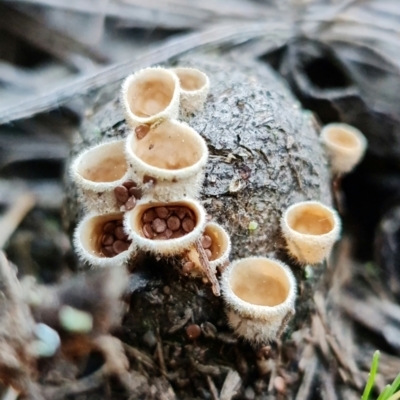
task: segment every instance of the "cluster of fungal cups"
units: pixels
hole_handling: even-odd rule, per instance
[[[128,77],[123,83],[121,100],[131,132],[123,139],[101,143],[84,151],[74,161],[71,167],[71,175],[78,188],[87,213],[75,231],[74,244],[80,257],[94,267],[109,267],[125,263],[134,257],[138,251],[146,251],[159,256],[180,258],[182,273],[186,275],[207,277],[215,295],[220,295],[220,282],[230,325],[236,333],[252,342],[267,342],[275,339],[282,333],[295,310],[296,282],[290,267],[278,260],[264,257],[249,257],[229,263],[231,243],[228,233],[218,224],[210,220],[198,199],[204,176],[204,169],[208,156],[207,146],[203,138],[186,123],[178,121],[179,114],[187,116],[202,109],[209,90],[209,79],[203,72],[189,68],[166,69],[157,67],[144,69]],[[281,227],[290,255],[301,264],[317,264],[327,258],[340,233],[340,220],[333,209],[314,200],[291,205],[282,215]],[[328,151],[334,172],[346,172],[360,160],[365,148],[365,138],[356,130],[338,124],[324,128],[321,137]],[[220,273],[220,281],[216,277]]]
[[[219,287],[215,277],[216,268],[228,260],[230,249],[230,237],[220,225],[207,222],[205,210],[198,200],[204,177],[204,169],[208,156],[208,150],[204,139],[187,124],[178,120],[179,113],[186,116],[202,109],[209,90],[209,78],[203,73],[195,69],[187,68],[166,69],[162,68],[147,68],[127,77],[122,86],[121,101],[125,111],[126,120],[131,130],[126,138],[101,143],[82,152],[71,165],[71,175],[78,188],[81,200],[87,212],[75,231],[74,240],[78,252],[82,259],[93,266],[108,266],[125,263],[141,250],[148,251],[159,256],[181,256],[184,274],[193,275],[206,275],[213,284],[214,293],[219,294]]]

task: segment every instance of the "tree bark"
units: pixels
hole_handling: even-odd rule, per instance
[[[270,349],[264,346],[252,346],[235,337],[226,322],[223,299],[212,294],[211,287],[200,279],[192,279],[181,275],[174,260],[157,260],[145,255],[130,265],[130,309],[125,318],[120,336],[123,341],[153,358],[158,366],[157,370],[149,369],[138,359],[132,365],[132,369],[143,372],[150,384],[161,377],[170,383],[164,397],[147,393],[145,398],[214,399],[230,399],[237,388],[238,398],[269,398],[268,377],[274,376],[269,359],[283,358],[295,370],[296,355],[288,357],[292,343],[291,333],[310,323],[310,316],[313,309],[312,297],[324,269],[324,265],[313,266],[311,275],[291,260],[286,253],[279,226],[280,215],[288,206],[298,201],[317,200],[329,205],[331,201],[329,172],[326,159],[318,139],[317,127],[310,113],[302,109],[283,81],[268,67],[260,62],[235,58],[229,55],[211,55],[196,53],[184,57],[169,64],[195,67],[210,75],[211,89],[204,110],[189,118],[185,121],[206,139],[210,153],[201,200],[208,213],[230,233],[232,241],[231,260],[258,255],[275,257],[289,264],[297,278],[299,293],[296,305],[296,314],[282,338],[282,343]],[[72,157],[86,147],[106,139],[125,137],[129,132],[119,100],[119,86],[114,85],[105,86],[98,94],[99,101],[83,124],[79,140],[73,151]],[[77,201],[76,189],[67,176],[66,227],[71,233],[83,212]],[[190,341],[184,328],[192,324],[200,325],[202,332],[198,339]],[[282,398],[292,398],[299,385],[294,383]],[[255,231],[248,230],[251,220],[259,224]]]

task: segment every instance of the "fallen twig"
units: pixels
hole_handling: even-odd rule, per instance
[[[199,239],[195,242],[195,246],[199,256],[200,264],[202,265],[204,273],[205,273],[212,286],[212,290],[215,296],[220,296],[220,288],[219,283],[214,272],[211,267],[210,263],[203,247],[200,239]]]
[[[105,373],[102,367],[99,370],[88,376],[76,381],[70,382],[61,386],[54,387],[48,386],[42,387],[42,394],[45,399],[52,400],[64,400],[67,396],[83,394],[87,392],[97,388],[104,384]]]
[[[1,218],[0,223],[0,249],[4,247],[5,244],[29,211],[33,208],[35,204],[35,200],[34,196],[30,193],[26,193],[19,197],[18,197],[15,203],[7,213]]]
[[[150,357],[144,353],[137,349],[123,342],[123,346],[126,353],[140,363],[144,364],[147,367],[153,370],[158,369],[160,369],[158,367]]]
[[[303,357],[298,366],[302,365],[304,370],[304,374],[302,380],[302,382],[295,398],[297,400],[303,400],[309,398],[310,393],[319,362],[317,357],[313,349],[312,345],[308,345],[305,349],[303,353]]]
[[[10,385],[7,389],[7,390],[2,398],[2,400],[16,400],[18,397],[20,393],[19,391],[15,389],[11,386]]]
[[[206,377],[207,381],[211,394],[213,400],[220,400],[218,393],[218,391],[215,385],[215,384],[212,379],[208,374]]]
[[[226,377],[220,393],[220,400],[231,400],[233,396],[235,396],[237,391],[240,387],[241,383],[241,379],[237,371],[231,370],[230,370],[227,375]]]
[[[72,82],[42,95],[35,95],[22,102],[0,109],[0,124],[27,117],[59,106],[76,95],[80,95],[101,87],[108,83],[115,82],[121,79],[133,71],[154,64],[160,63],[201,46],[214,45],[222,42],[229,43],[239,39],[242,41],[264,36],[271,32],[275,34],[280,30],[289,31],[288,25],[284,23],[270,22],[266,23],[252,23],[244,26],[238,31],[236,24],[230,24],[213,26],[204,31],[193,33],[167,40],[155,47],[150,51],[132,60],[106,67],[97,72],[79,77]]]

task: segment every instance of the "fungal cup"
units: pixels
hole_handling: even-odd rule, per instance
[[[136,248],[133,242],[129,239],[123,228],[123,213],[94,214],[93,213],[86,216],[80,223],[76,229],[74,236],[74,244],[77,252],[81,259],[87,262],[93,266],[104,267],[114,266],[123,264],[136,253]]]
[[[142,249],[156,254],[168,256],[177,255],[189,249],[194,242],[200,237],[204,229],[205,223],[205,212],[201,205],[196,201],[187,199],[168,203],[160,202],[156,202],[140,203],[131,211],[125,214],[125,218],[124,223],[126,231],[130,233],[130,237],[137,246]]]
[[[367,145],[367,141],[364,135],[359,130],[352,126],[340,123],[333,123],[325,126],[321,132],[321,139],[329,155],[331,166],[333,172],[341,174],[349,172],[360,162],[365,152]]]
[[[198,133],[187,125],[176,121],[165,121],[155,128],[150,129],[146,135],[139,138],[135,132],[127,138],[126,147],[126,154],[138,181],[144,182],[148,176],[154,180],[153,188],[146,192],[148,197],[159,201],[168,201],[186,197],[197,197],[203,180],[203,168],[207,161],[208,151],[205,141]]]
[[[192,68],[179,67],[172,70],[179,78],[181,90],[180,95],[181,111],[185,114],[193,113],[202,109],[206,100],[209,91],[210,85],[208,76],[199,70]]]
[[[229,256],[231,251],[231,242],[229,234],[217,223],[210,222],[206,224],[201,240],[202,245],[205,250],[209,260],[210,266],[215,274],[218,267],[224,267],[229,260]],[[199,258],[199,255],[195,247],[192,247],[187,255],[186,259],[194,264],[189,274],[198,275],[202,268]]]
[[[81,199],[88,209],[100,213],[105,213],[115,211],[119,211],[119,205],[114,193],[114,189],[130,179],[131,175],[124,154],[124,140],[119,140],[100,144],[85,151],[79,155],[71,166],[71,176],[81,192]]]
[[[340,219],[335,210],[318,202],[312,201],[308,201],[295,204],[289,207],[282,216],[281,223],[282,232],[286,240],[289,252],[296,260],[302,264],[315,264],[321,262],[329,256],[334,243],[339,239],[341,226]]]
[[[267,342],[275,339],[284,329],[290,316],[294,314],[294,305],[296,294],[296,283],[293,274],[288,266],[276,260],[262,257],[252,257],[239,260],[230,265],[223,273],[221,283],[224,299],[228,307],[227,312],[229,323],[237,334],[252,342]]]
[[[177,118],[179,111],[180,85],[177,76],[169,70],[159,67],[142,69],[127,78],[122,85],[122,101],[125,111],[126,120],[133,129],[139,125],[145,124],[150,125],[157,124],[166,119],[170,119]]]

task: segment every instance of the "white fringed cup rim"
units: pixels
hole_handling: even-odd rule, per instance
[[[166,202],[139,202],[133,210],[125,214],[124,221],[125,230],[129,236],[139,249],[157,254],[161,254],[167,256],[177,255],[183,251],[188,250],[195,241],[201,237],[206,221],[206,212],[198,201],[188,199],[164,203]],[[149,239],[145,237],[142,231],[142,216],[147,209],[164,206],[182,206],[190,208],[196,216],[196,225],[192,231],[179,238],[163,240],[159,240]]]
[[[321,141],[326,147],[331,157],[332,168],[334,172],[343,173],[349,172],[356,165],[357,165],[362,158],[367,148],[367,140],[360,130],[350,125],[343,123],[332,123],[324,126],[321,132]],[[344,135],[344,139],[352,143],[351,147],[343,144],[329,136],[335,131],[339,131]]]
[[[70,173],[73,180],[81,189],[91,190],[97,192],[101,192],[114,189],[116,187],[131,179],[131,175],[128,164],[124,156],[124,150],[125,140],[110,141],[98,144],[85,150],[76,157],[70,168]],[[89,179],[85,175],[81,169],[88,168],[101,168],[101,164],[107,157],[106,153],[110,153],[108,158],[115,156],[116,152],[120,151],[120,158],[124,160],[126,165],[126,169],[124,175],[118,179],[107,181],[97,181]],[[93,163],[88,159],[94,158]]]
[[[172,69],[176,73],[180,81],[181,89],[180,99],[181,115],[186,116],[192,113],[194,113],[203,109],[210,87],[210,82],[208,76],[198,69],[186,67],[180,67]]]
[[[93,231],[97,228],[95,225],[100,223],[103,225],[109,221],[119,219],[123,222],[124,213],[118,212],[113,212],[111,213],[103,214],[91,213],[85,216],[80,222],[75,230],[73,238],[73,242],[77,253],[80,258],[94,267],[111,267],[117,265],[121,265],[128,261],[136,251],[136,245],[133,241],[127,250],[113,257],[103,257],[98,249],[102,234],[100,232],[96,239]],[[95,246],[91,246],[90,243],[92,240],[96,240]],[[86,234],[87,238],[82,236]]]
[[[224,299],[228,306],[236,313],[242,317],[251,319],[268,321],[268,319],[279,317],[284,318],[289,311],[294,311],[294,307],[297,291],[295,278],[290,268],[285,264],[273,258],[259,257],[250,257],[237,260],[229,265],[223,272],[221,278],[221,287]],[[286,280],[288,292],[284,301],[274,306],[259,305],[250,303],[240,298],[234,291],[231,284],[231,277],[237,268],[246,268],[246,264],[248,265],[264,262],[266,266],[273,265],[274,269],[278,269]]]
[[[203,72],[197,69],[188,67],[176,67],[171,70],[177,75],[180,82],[181,92],[189,95],[193,95],[204,90],[208,91],[210,84],[208,76]],[[182,77],[181,73],[191,74],[195,78],[202,79],[202,84],[194,89],[185,88]]]
[[[302,262],[314,264],[314,263],[324,261],[322,260],[329,256],[332,246],[340,238],[341,225],[341,221],[337,213],[334,209],[316,201],[306,201],[302,202],[296,203],[286,209],[281,219],[281,227],[283,235],[286,241],[292,243],[298,250],[301,254],[301,242],[307,242],[307,246],[315,248],[315,251],[326,255],[317,261],[298,260]],[[291,222],[289,221],[291,214],[304,212],[306,210],[310,210],[310,208],[316,208],[320,214],[322,213],[329,217],[329,222],[331,226],[331,229],[325,233],[319,234],[302,233],[293,228]],[[296,258],[299,258],[294,254],[292,255]]]
[[[136,174],[148,175],[157,179],[172,181],[189,178],[199,174],[206,163],[208,158],[208,149],[205,141],[195,130],[184,123],[174,120],[165,121],[154,129],[151,129],[144,139],[137,139],[136,135],[134,132],[127,137],[125,150],[127,155],[128,160],[132,163],[132,167]],[[146,139],[149,140],[152,136],[160,134],[163,135],[163,129],[167,129],[170,128],[181,131],[181,135],[196,141],[196,147],[200,154],[200,156],[194,164],[186,167],[175,169],[159,168],[161,167],[154,166],[142,160],[134,151],[134,147]]]
[[[201,236],[206,235],[210,236],[212,240],[211,251],[214,257],[217,252],[217,258],[209,260],[209,263],[214,272],[216,272],[217,267],[221,266],[229,260],[231,249],[231,242],[230,237],[226,230],[220,225],[214,222],[208,222],[205,226],[204,231]],[[201,269],[200,259],[196,249],[193,247],[188,254],[188,259],[193,262],[194,262],[197,267]],[[217,242],[223,242],[221,245],[222,248],[218,251],[213,251],[218,244]]]
[[[164,119],[168,119],[177,118],[179,112],[180,90],[180,83],[176,74],[169,70],[161,67],[149,67],[141,70],[127,77],[123,83],[121,89],[121,101],[124,108],[127,121],[132,127],[138,126],[144,124],[151,125],[154,123]],[[130,101],[129,97],[131,88],[142,79],[149,75],[152,79],[161,78],[167,78],[174,86],[172,96],[168,105],[163,109],[158,112],[147,117],[136,115],[131,109]]]
[[[213,243],[211,247],[211,251],[214,256],[214,252],[212,249],[215,243],[217,237],[220,242],[222,238],[223,243],[223,247],[219,253],[217,258],[210,260],[210,265],[214,270],[218,267],[224,264],[229,258],[231,250],[231,242],[230,237],[226,230],[220,225],[214,222],[210,222],[206,224],[203,235],[209,235],[213,241]]]

